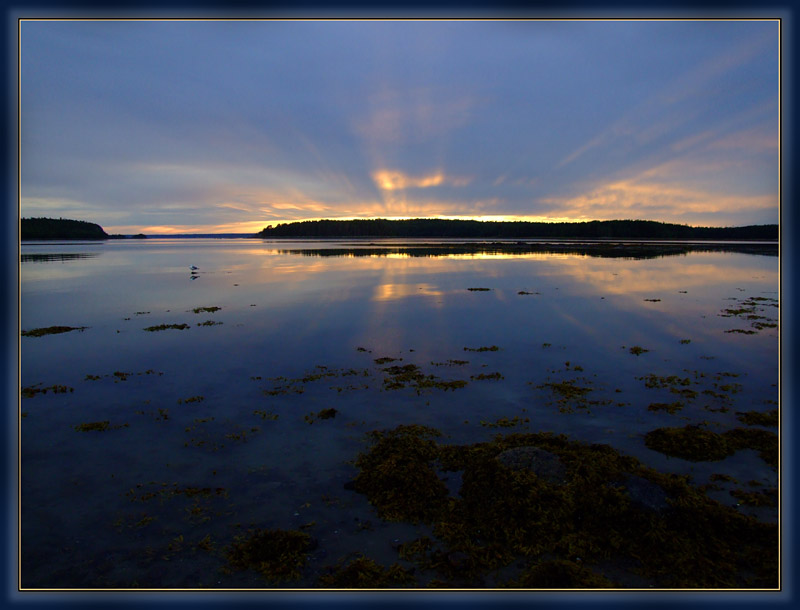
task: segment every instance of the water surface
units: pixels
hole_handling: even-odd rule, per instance
[[[78,327],[82,330],[21,339],[21,386],[30,390],[21,400],[22,584],[26,587],[269,587],[255,572],[226,572],[223,549],[249,527],[294,529],[303,526],[318,542],[302,579],[287,586],[314,587],[319,571],[357,550],[386,565],[397,561],[396,541],[413,539],[425,528],[380,521],[366,498],[346,486],[357,473],[352,460],[369,446],[366,432],[420,423],[439,429],[454,444],[478,443],[508,430],[497,422],[513,423],[510,432],[562,432],[574,440],[606,444],[662,471],[686,474],[699,486],[721,472],[756,490],[776,488],[778,473],[749,449],[716,462],[693,462],[661,454],[646,447],[643,436],[654,428],[702,423],[721,431],[742,425],[736,413],[778,408],[778,256],[716,250],[605,256],[573,250],[512,251],[500,247],[423,249],[419,243],[267,241],[250,239],[152,239],[95,243],[27,243],[22,246],[21,324],[23,331],[52,326]],[[441,389],[387,388],[387,367],[412,364],[443,381],[466,381],[466,386]],[[650,404],[676,401],[669,388],[647,388],[647,377],[687,377],[697,395],[675,413],[647,409]],[[550,385],[568,381],[591,389],[585,401],[561,401]],[[740,505],[736,509],[774,523],[777,508]],[[737,505],[729,484],[708,494],[727,505]],[[108,421],[104,431],[80,431],[76,426]],[[152,326],[185,324],[189,328],[146,331]],[[314,415],[333,407],[337,417],[323,420]],[[208,488],[212,492],[195,496],[186,490]]]

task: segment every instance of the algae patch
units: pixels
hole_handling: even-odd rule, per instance
[[[334,408],[328,408],[322,410],[317,413],[311,413],[304,416],[304,419],[307,423],[312,424],[317,420],[321,420],[330,419],[334,418],[339,412]]]
[[[777,583],[777,526],[759,522],[707,497],[702,489],[691,486],[685,477],[657,472],[605,445],[585,444],[547,433],[498,435],[493,441],[468,445],[439,444],[440,432],[423,426],[401,426],[393,430],[372,432],[373,447],[359,455],[355,463],[359,471],[352,488],[365,495],[382,519],[430,524],[433,534],[399,546],[400,556],[413,561],[420,571],[434,576],[427,586],[479,586],[488,575],[515,565],[529,564],[517,578],[506,581],[509,587],[607,587],[614,583],[613,572],[604,575],[602,566],[619,565],[656,586],[679,588],[768,587]],[[459,496],[451,496],[437,472],[461,472]]]
[[[418,394],[428,389],[455,390],[466,386],[468,382],[463,380],[443,380],[431,374],[425,375],[417,365],[413,364],[402,365],[404,366],[396,365],[381,369],[386,375],[383,382],[383,390],[397,390],[409,386],[414,388]]]
[[[101,432],[112,429],[116,429],[128,427],[129,424],[116,425],[112,426],[108,420],[83,423],[75,426],[75,430],[81,432]]]
[[[477,348],[463,347],[464,351],[477,352],[487,352],[489,351],[494,352],[500,349],[496,344],[491,346],[482,346]]]
[[[573,561],[565,560],[552,560],[539,563],[529,568],[518,578],[507,583],[505,587],[514,588],[539,589],[584,589],[611,588],[615,586],[613,582],[601,575],[595,573],[583,566]]]
[[[695,425],[689,425],[681,428],[661,428],[648,432],[645,436],[646,446],[663,454],[692,461],[719,461],[743,449],[753,449],[759,452],[760,457],[773,468],[777,468],[778,454],[777,435],[766,430],[737,428],[721,433],[717,433]]]
[[[42,384],[35,384],[37,385],[22,388],[20,393],[22,398],[32,398],[37,394],[45,394],[49,391],[55,394],[58,394],[70,392],[74,392],[74,388],[68,386],[56,384],[52,386],[42,388],[36,387]]]
[[[254,529],[241,536],[236,537],[234,541],[226,551],[226,556],[229,564],[232,568],[240,570],[256,570],[267,580],[274,583],[299,579],[301,570],[307,561],[308,553],[315,546],[312,538],[304,532],[278,529]]]
[[[318,583],[322,587],[348,589],[379,588],[389,588],[413,584],[415,580],[413,574],[396,563],[388,567],[381,566],[371,559],[361,555],[345,564],[341,564],[328,568],[327,572],[320,577]]]
[[[146,327],[142,330],[149,332],[153,332],[162,331],[170,329],[183,330],[191,327],[187,324],[183,323],[181,324],[164,324]]]
[[[774,409],[764,413],[755,411],[741,412],[737,412],[736,416],[739,421],[749,426],[755,425],[773,427],[778,426],[778,409]]]
[[[58,334],[69,332],[77,330],[82,331],[90,327],[83,326],[81,327],[59,326],[52,326],[48,327],[38,328],[30,330],[21,331],[21,336],[26,337],[39,337],[47,335]]]

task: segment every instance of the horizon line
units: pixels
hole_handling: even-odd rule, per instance
[[[712,228],[719,229],[762,226],[780,226],[780,222],[736,225],[714,225],[694,224],[648,219],[625,218],[605,219],[579,219],[508,216],[495,217],[477,216],[473,217],[463,216],[443,216],[420,217],[405,216],[399,217],[381,216],[379,217],[351,217],[291,219],[285,219],[269,221],[262,221],[260,228],[246,231],[235,229],[229,225],[230,229],[205,230],[198,228],[194,231],[173,227],[162,226],[156,227],[141,227],[127,231],[121,231],[112,226],[106,229],[109,233],[118,234],[139,234],[164,236],[187,235],[215,235],[219,234],[254,235],[267,228],[307,222],[336,222],[384,220],[389,221],[430,220],[463,221],[486,223],[513,223],[550,224],[585,224],[595,222],[652,222],[662,224],[682,226],[693,228]],[[243,225],[252,225],[256,223],[251,221],[239,223]],[[148,232],[147,228],[156,229]]]

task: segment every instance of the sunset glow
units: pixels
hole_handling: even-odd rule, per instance
[[[755,19],[735,21],[279,21],[23,21],[21,28],[21,215],[76,218],[98,223],[112,234],[255,233],[268,225],[313,219],[402,218],[562,221],[641,219],[709,227],[777,223],[780,209],[779,57],[780,21]]]

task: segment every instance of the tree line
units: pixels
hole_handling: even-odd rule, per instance
[[[506,238],[572,238],[595,239],[611,238],[626,239],[723,239],[778,240],[778,225],[752,225],[736,227],[693,227],[685,225],[642,220],[621,220],[574,222],[479,221],[470,220],[422,219],[394,220],[381,219],[358,219],[354,220],[325,220],[303,221],[270,225],[255,235],[259,237],[403,237]]]
[[[99,225],[85,221],[65,219],[61,218],[57,219],[40,217],[42,218],[22,218],[20,224],[20,240],[74,239],[108,239],[109,235]]]

